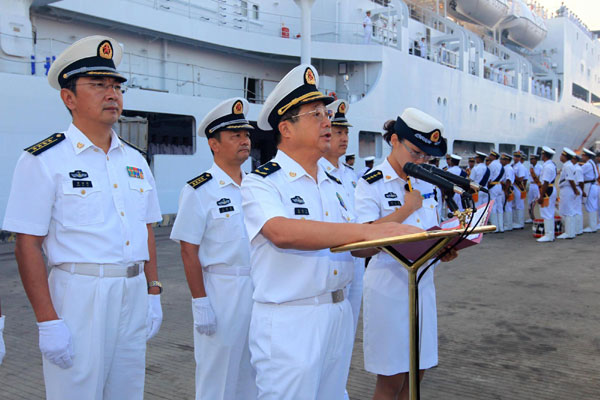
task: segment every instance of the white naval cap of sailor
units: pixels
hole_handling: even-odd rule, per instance
[[[365,162],[374,161],[375,159],[375,157],[374,156],[370,156],[365,158],[364,159]]]
[[[95,35],[80,39],[64,50],[52,64],[48,74],[48,81],[51,86],[58,90],[64,87],[70,78],[78,76],[103,77],[112,77],[124,83],[127,79],[116,70],[121,61],[123,51],[119,43],[115,39],[105,36]]]
[[[352,127],[352,125],[347,121],[346,114],[349,108],[348,103],[344,100],[338,99],[327,106],[327,109],[333,112],[333,116],[331,120],[332,126],[339,126]]]
[[[301,64],[286,74],[269,95],[266,100],[259,114],[257,122],[258,126],[261,130],[268,131],[277,129],[282,116],[289,110],[311,102],[320,101],[327,105],[333,102],[334,98],[321,93],[318,89],[319,76],[314,66],[307,64]]]
[[[569,156],[574,157],[576,156],[576,153],[571,149],[567,147],[564,147],[562,152]]]
[[[479,151],[474,152],[476,153],[476,156],[487,157],[487,154]]]
[[[595,153],[586,148],[584,148],[583,151],[583,153],[589,156],[594,157],[595,157]]]
[[[542,152],[543,151],[549,154],[554,155],[555,153],[555,151],[551,148],[547,146],[543,146],[542,148]]]
[[[455,160],[460,161],[462,160],[462,157],[456,154],[451,154],[451,156],[450,157]]]
[[[205,136],[209,138],[214,134],[221,130],[249,130],[254,129],[244,115],[248,111],[249,105],[248,100],[238,97],[225,100],[212,109],[204,118],[199,125],[198,136]]]

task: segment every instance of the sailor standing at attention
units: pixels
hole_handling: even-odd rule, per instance
[[[365,166],[364,167],[357,176],[357,180],[358,179],[366,174],[373,168],[375,157],[373,156],[369,156],[364,159]]]
[[[208,144],[214,157],[214,163],[210,169],[187,182],[180,195],[178,212],[171,234],[171,239],[179,242],[186,276],[191,293],[194,325],[194,352],[196,364],[196,400],[256,400],[255,376],[251,365],[248,344],[248,333],[253,302],[252,297],[253,288],[250,276],[250,246],[244,223],[240,187],[245,176],[240,167],[250,155],[250,125],[245,116],[248,109],[248,102],[240,97],[223,101],[208,113],[200,124],[198,134],[208,138]]]
[[[470,179],[482,186],[485,188],[490,177],[490,173],[489,169],[484,162],[487,156],[488,155],[482,152],[476,151],[475,159],[476,165],[471,169]],[[475,203],[476,207],[486,203],[489,201],[489,194],[482,191],[477,192],[477,200]]]
[[[598,178],[598,172],[595,164],[593,160],[595,155],[592,151],[583,148],[582,158],[584,162],[582,169],[584,177],[584,190],[585,220],[586,227],[584,228],[584,232],[588,233],[597,232],[598,186],[597,182]]]
[[[348,131],[351,126],[346,117],[348,106],[347,102],[343,100],[337,100],[327,106],[327,107],[333,114],[331,121],[331,133],[330,148],[319,161],[319,166],[329,174],[340,180],[344,188],[344,193],[336,192],[342,197],[344,204],[348,209],[348,213],[349,222],[355,222],[354,191],[357,183],[353,170],[341,162],[341,157],[345,154],[348,144]],[[354,272],[352,281],[349,285],[348,294],[348,299],[352,308],[354,333],[356,332],[362,299],[363,278],[365,267],[365,260],[362,258],[355,258],[347,253],[340,255],[353,263]],[[349,398],[347,391],[344,395],[345,400]]]
[[[513,188],[514,197],[513,206],[513,229],[523,229],[525,221],[525,201],[527,193],[526,183],[527,185],[527,171],[523,163],[524,154],[520,151],[515,151],[513,155],[514,159],[513,169],[515,177]]]
[[[556,178],[557,172],[556,166],[552,160],[555,153],[553,149],[547,146],[543,146],[541,156],[543,163],[541,172],[539,176],[540,188],[540,194],[537,202],[540,206],[540,215],[544,222],[544,236],[536,240],[539,242],[552,242],[555,238],[555,230],[554,221],[557,192],[554,187],[554,182]]]
[[[581,158],[577,153],[571,160],[574,166],[575,177],[575,181],[579,191],[574,204],[575,210],[575,232],[577,236],[583,234],[583,198],[582,194],[584,193],[584,179]]]
[[[344,244],[422,231],[416,228],[395,223],[365,225],[346,222],[351,216],[342,195],[344,191],[343,183],[319,166],[317,161],[330,149],[331,133],[330,111],[325,107],[334,100],[318,91],[318,74],[313,66],[304,63],[290,71],[278,84],[267,98],[258,118],[258,127],[263,130],[273,130],[279,149],[274,159],[258,168],[244,178],[241,187],[245,222],[251,246],[251,274],[255,290],[249,337],[252,364],[255,369],[259,400],[326,400],[343,398],[349,367],[354,334],[352,310],[347,298],[347,286],[353,278],[353,264],[341,253],[331,253],[328,248]]]
[[[502,187],[505,175],[505,167],[499,162],[499,154],[493,150],[488,154],[488,160],[491,160],[488,166],[490,171],[490,180],[488,183],[490,201],[493,199],[494,203],[490,214],[489,223],[498,227],[495,232],[503,232],[504,230],[503,210],[504,194]]]
[[[358,221],[372,226],[387,221],[400,222],[424,229],[439,226],[434,186],[424,181],[407,176],[403,170],[405,163],[423,164],[432,156],[442,156],[446,151],[446,140],[442,137],[443,125],[425,112],[409,107],[395,120],[387,121],[384,126],[384,139],[392,148],[390,155],[370,173],[359,180],[356,191],[356,206]],[[409,391],[407,380],[409,368],[409,340],[408,273],[388,254],[381,252],[373,256],[365,273],[363,314],[364,334],[364,358],[366,370],[377,375],[374,399],[408,399]],[[437,366],[438,360],[436,296],[434,282],[434,266],[423,275],[419,285],[419,314],[420,374],[422,378],[425,370]],[[442,261],[448,261],[456,257],[457,252],[452,252]]]
[[[534,153],[530,155],[530,167],[528,175],[529,186],[528,197],[528,201],[529,219],[526,220],[525,223],[532,223],[535,217],[534,210],[535,205],[540,196],[540,189],[541,183],[539,179],[541,174],[542,169],[542,165],[538,162],[539,156]]]
[[[57,133],[26,149],[16,166],[4,222],[3,229],[17,233],[15,252],[22,281],[38,322],[47,400],[112,399],[143,399],[144,391],[146,341],[158,332],[162,319],[160,300],[161,285],[157,275],[155,241],[151,224],[161,220],[154,178],[143,156],[117,136],[112,127],[118,120],[123,107],[122,83],[126,80],[116,69],[122,57],[122,49],[116,40],[102,36],[91,36],[78,41],[66,49],[51,66],[48,76],[49,84],[57,90],[72,116],[72,123],[66,132]],[[43,253],[47,258],[50,273],[48,278]]]
[[[560,194],[559,211],[561,217],[563,221],[564,233],[558,236],[557,239],[573,239],[576,235],[576,223],[575,219],[576,211],[576,200],[579,193],[576,182],[575,169],[571,161],[575,156],[575,152],[571,149],[564,147],[559,159],[563,163],[560,176],[559,183]]]
[[[460,168],[459,164],[462,159],[463,158],[455,154],[451,154],[449,161],[449,167],[447,171],[455,175],[463,177],[467,177],[467,173],[461,168]],[[461,198],[461,194],[455,193],[453,198],[460,211],[463,211],[464,209]]]
[[[503,184],[504,195],[502,200],[504,205],[503,214],[504,224],[503,222],[504,231],[509,231],[513,230],[513,209],[514,197],[513,183],[515,180],[514,170],[510,164],[512,157],[506,153],[501,153],[500,161],[505,169]]]

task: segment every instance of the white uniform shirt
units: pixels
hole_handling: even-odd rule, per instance
[[[149,259],[146,224],[160,221],[161,217],[154,179],[145,159],[138,151],[120,141],[116,134],[112,131],[111,144],[107,154],[93,144],[81,131],[71,124],[65,133],[66,139],[36,156],[26,152],[22,154],[16,166],[6,212],[3,230],[45,237],[43,245],[50,266],[65,263],[105,263],[126,264]]]
[[[321,158],[319,161],[319,165],[327,172],[341,181],[345,191],[349,211],[354,215],[354,193],[357,182],[356,181],[356,177],[353,170],[340,161],[338,161],[339,168],[336,167],[325,158]]]
[[[186,184],[180,193],[178,213],[171,234],[171,239],[178,241],[182,240],[200,246],[198,254],[200,262],[203,267],[214,266],[250,267],[250,246],[244,223],[240,187],[220,167],[213,163],[212,167],[207,171],[212,178],[196,188]]]
[[[490,170],[490,182],[503,182],[505,179],[505,171],[504,174],[503,172],[501,177],[499,177],[500,174],[503,167],[499,160],[497,159],[489,163],[488,167]]]
[[[572,181],[576,182],[575,171],[574,165],[569,161],[568,161],[563,164],[560,176],[559,183],[559,188],[563,188],[567,187],[572,189],[569,181]]]
[[[556,167],[553,161],[552,160],[548,160],[543,163],[541,172],[539,176],[539,179],[542,185],[543,185],[544,182],[548,182],[548,184],[553,184],[556,178],[557,170],[556,172]]]
[[[538,161],[535,166],[532,166],[532,167],[537,178],[540,179],[542,168],[542,163],[541,163]],[[535,183],[531,174],[530,170],[527,171],[527,176],[530,183],[531,184],[535,184]]]
[[[365,37],[367,35],[371,35],[372,33],[372,29],[373,23],[370,17],[369,16],[365,16],[363,20],[364,30]]]
[[[598,176],[595,164],[592,160],[589,160],[581,167],[582,169],[584,181],[588,181],[589,184],[594,182],[589,182],[589,181],[593,181],[595,182]]]
[[[465,176],[466,178],[466,174],[462,172],[464,171],[458,166],[451,166],[453,167],[449,167],[447,171],[455,175],[460,176]]]
[[[272,161],[259,168],[277,168],[272,164],[276,163],[280,168],[274,172],[261,175],[254,172],[245,177],[241,187],[245,222],[251,245],[251,272],[255,289],[253,299],[258,302],[279,303],[313,297],[343,288],[353,279],[353,266],[337,257],[327,249],[308,251],[292,249],[280,249],[262,235],[261,230],[265,223],[272,218],[280,217],[339,223],[350,221],[352,217],[343,199],[343,186],[328,177],[323,169],[318,167],[317,182],[294,160],[280,149]]]
[[[515,174],[514,170],[510,165],[506,165],[505,167],[504,165],[505,172],[502,181],[506,182],[504,181],[510,180],[510,181],[513,185],[515,181]]]
[[[524,166],[522,162],[517,162],[513,164],[513,170],[515,178],[512,182],[513,182],[513,186],[515,191],[520,190],[517,186],[515,182],[516,182],[516,178],[523,178],[522,181],[524,182],[528,175],[527,171]]]
[[[575,182],[579,187],[579,183],[585,182],[584,181],[584,179],[582,166],[577,163],[575,164],[574,165],[574,170]]]

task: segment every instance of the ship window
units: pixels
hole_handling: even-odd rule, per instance
[[[580,86],[574,83],[572,85],[572,95],[575,97],[587,102],[589,101],[589,91]]]
[[[529,159],[529,155],[534,154],[534,152],[535,146],[523,145],[522,146],[521,144],[520,149],[526,156],[523,161],[527,161]]]
[[[600,97],[599,97],[592,93],[591,96],[593,106],[600,107]]]
[[[503,152],[512,155],[516,148],[516,145],[513,144],[501,143],[499,145],[499,152]]]
[[[259,18],[259,6],[255,4],[256,5],[252,5],[252,18],[256,20],[260,19]]]
[[[257,103],[260,99],[260,84],[259,79],[251,78],[244,78],[245,92],[245,98],[251,103]]]
[[[256,129],[250,130],[251,142],[251,157],[252,169],[255,169],[272,159],[275,155],[277,151],[277,135],[274,135],[272,131],[263,131],[258,128],[256,121],[250,121],[250,124]]]
[[[248,2],[244,0],[241,0],[240,3],[240,11],[242,16],[247,17],[248,15]]]
[[[123,137],[137,147],[147,152],[147,159],[152,162],[152,156],[156,154],[185,155],[190,155],[194,154],[194,145],[196,126],[196,122],[194,116],[150,112],[131,110],[123,110],[123,122],[119,122],[119,131],[123,133]],[[135,121],[138,126],[140,121],[145,121],[147,131],[145,135],[133,134],[136,128],[131,124]]]
[[[463,157],[464,158],[469,157],[474,155],[476,151],[487,153],[495,148],[493,143],[483,142],[466,141],[460,140],[454,140],[452,147],[452,152]]]
[[[377,132],[367,131],[359,131],[359,157],[362,158],[373,156],[380,159],[382,152],[382,137],[381,133]]]

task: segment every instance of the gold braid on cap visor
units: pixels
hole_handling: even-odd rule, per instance
[[[278,115],[282,115],[286,112],[292,107],[305,100],[309,99],[313,97],[317,97],[321,96],[326,97],[325,95],[318,91],[314,91],[316,92],[310,92],[296,98],[287,104],[282,107],[277,111]]]

